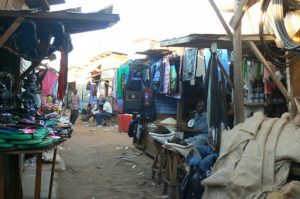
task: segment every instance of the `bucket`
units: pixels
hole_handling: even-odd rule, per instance
[[[130,114],[118,114],[118,130],[119,132],[123,132],[128,133],[128,131],[129,125],[132,120],[132,115]]]

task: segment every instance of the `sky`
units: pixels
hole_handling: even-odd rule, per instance
[[[113,4],[113,14],[120,14],[120,21],[112,27],[106,29],[72,35],[72,41],[74,49],[69,56],[69,66],[80,66],[85,64],[91,57],[107,51],[117,51],[131,54],[135,51],[132,48],[132,42],[137,39],[144,38],[159,40],[169,39],[194,33],[218,33],[223,34],[225,33],[215,13],[207,0],[83,0],[66,0],[66,4],[51,7],[51,10],[57,10],[78,7],[82,7],[82,12],[92,12],[97,11],[110,4]],[[225,15],[226,20],[231,19]]]

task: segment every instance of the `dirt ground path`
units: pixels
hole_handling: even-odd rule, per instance
[[[157,185],[157,183],[151,179],[151,168],[152,159],[142,153],[132,145],[132,141],[127,134],[117,132],[117,127],[106,127],[98,128],[90,122],[90,126],[86,126],[83,122],[77,120],[72,138],[68,140],[62,145],[63,149],[58,152],[66,164],[66,171],[59,171],[57,180],[58,188],[57,199],[138,199],[143,198],[147,199],[160,198],[166,198],[162,193],[161,185]]]

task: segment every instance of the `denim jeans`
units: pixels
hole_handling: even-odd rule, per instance
[[[112,117],[112,113],[100,112],[101,113],[97,113],[96,116],[96,121],[97,125],[102,125],[103,119],[106,118]]]

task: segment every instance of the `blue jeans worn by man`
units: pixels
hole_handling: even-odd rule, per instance
[[[96,122],[98,126],[103,125],[103,119],[112,117],[112,113],[102,112],[98,113],[96,115]]]

